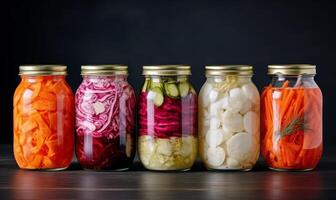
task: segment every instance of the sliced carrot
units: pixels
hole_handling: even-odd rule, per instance
[[[268,165],[275,168],[296,169],[303,169],[315,167],[320,157],[322,149],[320,147],[322,144],[322,94],[318,88],[290,88],[287,80],[281,88],[266,87],[262,94],[261,105],[261,151],[264,158]],[[272,96],[274,91],[281,92],[281,98],[275,101],[274,101]],[[279,133],[274,128],[274,124],[281,124],[281,129]],[[290,125],[294,119],[303,119],[296,122],[298,124]],[[280,112],[280,119],[272,117],[278,115],[273,112]],[[282,131],[286,131],[284,136],[279,135]],[[272,108],[279,108],[279,110],[275,110]],[[273,121],[278,119],[280,121]],[[313,153],[306,153],[308,152],[315,152]]]
[[[13,106],[14,104],[13,114],[14,124],[13,122],[14,134],[14,153],[16,161],[21,168],[37,169],[52,168],[63,168],[68,166],[71,161],[73,152],[73,139],[74,117],[74,97],[69,87],[64,83],[64,79],[47,76],[42,77],[36,77],[33,82],[23,79],[22,83],[18,86],[14,95]],[[59,125],[63,126],[62,129],[58,129]]]

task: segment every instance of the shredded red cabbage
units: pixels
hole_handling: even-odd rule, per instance
[[[159,106],[154,105],[151,101],[147,101],[147,96],[148,92],[142,92],[139,97],[139,135],[150,135],[154,137],[159,138],[179,137],[187,135],[197,135],[197,98],[195,94],[189,93],[186,97],[178,98],[172,98],[165,95],[163,104]]]
[[[136,98],[132,87],[123,79],[111,77],[85,77],[82,83],[77,90],[76,95],[76,127],[77,131],[76,154],[79,162],[84,168],[95,169],[104,169],[119,168],[119,166],[126,167],[132,162],[135,153],[134,118],[134,113]],[[126,145],[131,145],[131,152],[126,152]]]

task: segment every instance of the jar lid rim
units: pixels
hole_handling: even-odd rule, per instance
[[[81,75],[127,75],[128,73],[128,67],[127,65],[119,64],[102,64],[100,65],[82,65],[81,68]]]
[[[229,75],[244,75],[248,76],[249,75],[253,75],[253,66],[249,65],[238,65],[234,64],[236,65],[209,65],[205,66],[205,70],[206,76],[212,76]]]
[[[158,75],[167,76],[186,75],[191,75],[191,66],[182,64],[176,64],[172,65],[147,65],[143,66],[143,75]]]
[[[316,65],[306,64],[285,64],[281,65],[277,64],[279,65],[268,65],[268,74],[271,75],[279,74],[290,75],[295,75],[308,74],[312,75],[316,74]]]
[[[52,64],[40,64],[36,65],[20,65],[19,68],[19,75],[29,75],[33,76],[42,75],[66,75],[67,73],[67,67],[66,65]]]

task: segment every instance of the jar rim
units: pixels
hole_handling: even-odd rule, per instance
[[[186,75],[191,75],[191,67],[188,65],[183,65],[177,64],[179,65],[147,65],[143,66],[143,75],[154,75],[169,76]]]
[[[316,73],[316,65],[306,64],[285,64],[281,65],[268,65],[268,74],[271,75],[281,74],[286,75],[304,75],[302,74],[315,75]]]
[[[104,64],[100,65],[85,65],[81,66],[81,75],[128,75],[128,67],[127,65],[117,64]]]
[[[205,67],[205,72],[206,76],[214,76],[231,75],[235,75],[252,76],[253,74],[253,66],[249,65],[208,65],[206,66]]]
[[[67,75],[67,66],[63,65],[50,64],[42,65],[44,64],[40,64],[38,65],[23,65],[19,66],[19,75],[39,76],[56,75]]]

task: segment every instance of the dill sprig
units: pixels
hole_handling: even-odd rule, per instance
[[[287,125],[280,133],[281,137],[285,137],[286,136],[297,132],[303,130],[303,131],[309,129],[306,127],[307,125],[304,121],[303,117],[299,117],[295,116],[291,122],[287,124]]]

